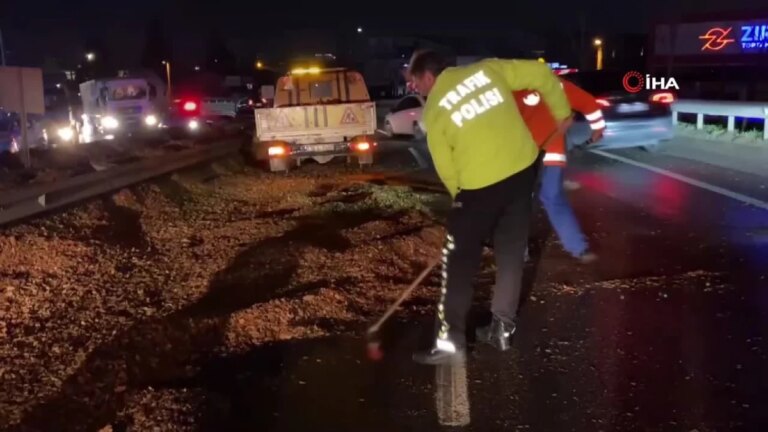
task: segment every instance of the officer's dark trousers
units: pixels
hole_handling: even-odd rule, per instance
[[[510,321],[515,318],[521,291],[524,252],[527,244],[533,192],[536,178],[536,162],[524,170],[504,180],[482,189],[460,191],[456,198],[448,220],[448,233],[442,257],[442,278],[441,295],[437,311],[437,346],[449,341],[457,347],[465,347],[466,317],[471,304],[473,291],[472,282],[479,268],[485,240],[493,237],[497,270],[497,277],[492,304],[492,312],[503,320]]]

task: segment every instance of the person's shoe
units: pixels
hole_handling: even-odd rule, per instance
[[[505,351],[509,349],[511,345],[511,338],[514,334],[516,330],[516,325],[513,323],[508,323],[503,321],[494,315],[490,325],[476,329],[476,333],[477,341],[488,344],[501,351]]]
[[[594,262],[598,260],[598,256],[594,253],[589,251],[586,251],[577,257],[578,260],[583,264],[589,264]]]
[[[578,182],[569,180],[565,180],[564,182],[563,180],[563,188],[567,191],[573,191],[577,190],[581,188],[581,184]]]
[[[439,347],[439,341],[436,346],[428,350],[417,352],[413,354],[413,360],[418,363],[426,365],[463,364],[466,360],[466,349],[459,347],[457,347],[450,342],[448,342],[449,347]]]

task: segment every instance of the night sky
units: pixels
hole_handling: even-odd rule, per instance
[[[46,56],[56,56],[66,65],[82,58],[87,38],[99,40],[126,65],[138,62],[142,51],[147,22],[153,18],[162,18],[173,48],[174,58],[186,62],[198,62],[205,56],[205,45],[212,30],[219,30],[226,39],[231,49],[240,56],[255,56],[270,48],[270,38],[279,38],[282,31],[293,33],[301,29],[349,28],[351,38],[359,25],[374,34],[406,35],[415,33],[460,34],[481,32],[503,34],[506,29],[515,28],[536,33],[554,29],[575,31],[579,26],[579,16],[585,14],[588,34],[647,32],[650,21],[677,13],[728,10],[741,10],[760,6],[760,0],[648,0],[643,2],[592,0],[507,1],[491,3],[465,2],[466,6],[457,10],[445,6],[445,2],[421,1],[409,2],[295,1],[287,2],[256,0],[235,2],[222,0],[202,2],[188,1],[132,0],[119,2],[86,0],[75,1],[41,0],[36,1],[4,0],[0,20],[7,50],[15,63],[40,64]]]

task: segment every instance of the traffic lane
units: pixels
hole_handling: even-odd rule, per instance
[[[570,278],[576,266],[555,247],[546,247],[533,265],[549,276],[536,278],[535,285],[522,310],[513,350],[503,355],[481,347],[472,354],[464,381],[459,373],[449,373],[454,382],[437,381],[441,370],[412,364],[409,353],[427,342],[433,321],[413,312],[421,300],[407,302],[396,318],[404,321],[384,329],[384,361],[370,364],[364,357],[365,339],[350,337],[292,341],[263,346],[245,356],[210,362],[189,387],[205,388],[212,406],[228,409],[205,411],[211,424],[227,425],[229,429],[298,430],[441,430],[441,414],[453,413],[454,420],[470,420],[464,430],[703,430],[756,429],[765,424],[766,401],[762,390],[766,381],[766,300],[758,301],[750,293],[765,291],[765,283],[746,282],[728,271],[730,258],[738,259],[740,251],[727,241],[722,251],[714,248],[707,233],[689,224],[690,214],[681,223],[655,216],[653,211],[586,187],[572,196],[588,233],[606,253],[597,265],[581,269],[587,280]],[[472,322],[479,324],[493,281],[481,284]],[[620,197],[631,191],[619,182],[614,189]]]
[[[618,221],[626,229],[637,229],[637,223],[631,220],[648,215],[653,223],[664,224],[674,228],[670,233],[674,245],[678,245],[677,249],[693,249],[706,247],[710,253],[713,247],[730,257],[752,264],[756,269],[767,269],[768,257],[768,211],[744,203],[736,199],[713,192],[649,170],[590,153],[582,153],[573,158],[569,171],[570,177],[582,184],[583,190],[576,192],[573,197],[574,205],[578,208],[582,199],[589,203],[591,195],[603,195],[612,199],[615,204],[621,203],[635,210],[626,213],[627,221]],[[588,204],[588,211],[582,211],[588,220],[593,212],[594,204]],[[697,234],[702,240],[696,241],[686,238]],[[669,249],[659,249],[668,253]]]
[[[763,393],[767,347],[759,326],[741,311],[742,304],[733,287],[705,273],[668,278],[591,284],[567,292],[555,286],[539,290],[522,312],[513,348],[504,354],[482,346],[472,352],[465,371],[450,371],[446,380],[445,367],[435,368],[413,364],[409,355],[414,348],[427,342],[433,320],[412,318],[385,327],[383,361],[371,362],[364,357],[365,339],[344,337],[289,341],[266,345],[240,357],[213,360],[193,380],[175,383],[156,383],[153,388],[182,387],[190,391],[204,390],[209,405],[203,415],[203,423],[231,430],[438,431],[450,421],[462,420],[466,431],[522,430],[623,431],[646,430],[758,430],[765,422],[766,399]]]
[[[620,156],[674,173],[745,195],[768,202],[768,177],[735,170],[725,167],[664,153],[665,152],[652,153],[639,149],[608,150],[607,153]]]

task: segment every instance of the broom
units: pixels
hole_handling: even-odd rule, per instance
[[[398,298],[386,311],[377,322],[370,327],[367,332],[367,354],[369,359],[376,361],[383,359],[383,352],[381,348],[381,344],[378,332],[381,327],[392,315],[402,303],[412,292],[429,274],[436,266],[440,261],[436,259],[429,262],[422,272],[416,278],[401,294]]]

